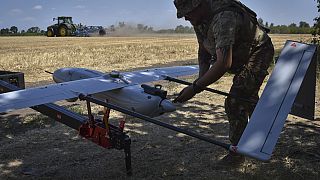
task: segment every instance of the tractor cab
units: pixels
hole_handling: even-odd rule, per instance
[[[76,25],[74,23],[73,25],[72,17],[60,16],[61,17],[53,18],[53,21],[58,21],[57,24],[52,25],[47,27],[47,36],[50,37],[58,36],[62,37],[69,36],[73,36],[75,33],[76,29]]]
[[[53,21],[58,20],[58,24],[68,23],[69,24],[73,24],[72,17],[59,17],[57,18],[53,18]]]

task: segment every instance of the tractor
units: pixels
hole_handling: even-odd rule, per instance
[[[52,25],[48,27],[47,28],[47,36],[50,37],[58,36],[62,37],[71,36],[75,35],[75,34],[77,27],[74,23],[73,25],[72,17],[60,16],[62,17],[54,18],[53,17],[53,21],[57,20],[59,22],[56,24]]]

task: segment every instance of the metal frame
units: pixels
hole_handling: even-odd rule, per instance
[[[55,104],[51,103],[30,107],[31,108],[49,117],[74,129],[79,131],[79,135],[80,135],[102,147],[107,148],[114,148],[119,150],[124,149],[127,174],[130,175],[132,174],[131,160],[131,152],[130,147],[131,141],[128,135],[123,132],[124,126],[125,121],[120,121],[119,127],[109,124],[109,114],[111,109],[124,113],[129,115],[152,123],[190,136],[204,141],[221,147],[228,151],[235,151],[234,146],[221,142],[217,141],[193,132],[168,124],[162,122],[149,117],[130,110],[125,109],[121,107],[111,104],[92,97],[81,94],[79,96],[79,100],[85,100],[87,104],[88,118],[75,113]],[[92,114],[91,109],[91,102],[105,107],[103,121],[96,120]],[[0,80],[0,87],[5,91],[10,91],[19,90],[20,88],[6,82]]]
[[[123,124],[117,127],[108,123],[108,128],[102,121],[92,118],[88,118],[66,109],[65,108],[52,103],[45,104],[32,107],[29,107],[45,115],[78,131],[80,135],[100,146],[105,148],[112,149],[124,150],[125,154],[126,171],[128,175],[132,175],[131,158],[131,152],[130,148],[131,142],[130,137],[123,132]],[[22,89],[15,86],[4,81],[0,80],[1,91],[13,91]],[[89,117],[93,117],[91,113],[91,106],[89,110]]]
[[[163,127],[171,130],[185,134],[190,136],[204,141],[221,147],[227,150],[232,150],[232,145],[217,141],[193,132],[183,129],[177,127],[154,119],[139,113],[129,110],[126,109],[110,103],[105,102],[93,97],[80,94],[79,97],[80,100],[84,100],[88,102],[90,102],[106,107],[110,109],[113,109],[122,113],[141,119],[146,121]]]

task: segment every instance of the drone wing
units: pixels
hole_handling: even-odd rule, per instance
[[[238,144],[237,151],[245,155],[261,160],[268,160],[271,156],[286,119],[292,107],[300,88],[310,64],[314,57],[316,49],[315,45],[309,45],[291,41],[287,41],[287,42],[281,53],[278,61],[270,77],[258,103],[257,104],[248,124]]]
[[[166,76],[170,76],[174,77],[185,76],[194,74],[198,72],[198,66],[176,66],[174,67],[170,67],[153,69],[149,69],[140,71],[121,73],[119,78],[114,78],[108,74],[98,77],[55,84],[34,88],[27,89],[16,91],[0,94],[0,112],[6,112],[14,110],[38,105],[57,101],[61,100],[74,98],[79,96],[79,94],[83,94],[87,95],[115,89],[138,84],[161,80],[165,79]]]

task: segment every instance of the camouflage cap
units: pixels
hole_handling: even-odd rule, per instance
[[[198,7],[202,0],[174,0],[174,3],[176,7],[177,11],[177,18],[181,18],[183,17],[190,12],[195,8]]]

